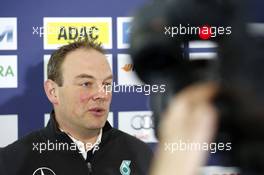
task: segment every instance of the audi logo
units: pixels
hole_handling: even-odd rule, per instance
[[[152,129],[153,127],[153,119],[151,115],[136,115],[132,117],[131,120],[131,127],[136,130],[145,129]]]

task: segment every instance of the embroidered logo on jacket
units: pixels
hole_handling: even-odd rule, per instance
[[[45,167],[41,167],[41,168],[36,169],[33,173],[32,175],[57,175],[53,172],[55,171],[53,171],[49,168]]]
[[[130,173],[131,171],[129,166],[131,162],[130,160],[123,160],[120,166],[120,173],[123,175],[130,175]]]

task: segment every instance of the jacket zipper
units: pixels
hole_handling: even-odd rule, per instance
[[[89,162],[87,162],[88,171],[89,173],[87,174],[92,175],[92,164]]]

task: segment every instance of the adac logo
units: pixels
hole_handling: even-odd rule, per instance
[[[36,169],[33,173],[32,175],[56,175],[54,171],[49,168],[45,167],[41,167],[41,168]]]
[[[120,173],[123,175],[130,175],[131,171],[130,167],[129,167],[131,163],[131,161],[129,160],[123,160],[120,166]]]
[[[44,49],[57,49],[57,47],[67,44],[71,42],[80,38],[88,38],[97,42],[102,43],[103,47],[107,49],[112,49],[112,18],[103,17],[101,18],[44,18]]]
[[[13,50],[17,49],[17,19],[15,18],[0,18],[0,50]]]
[[[99,32],[100,32],[99,28],[95,26],[87,27],[86,26],[78,28],[77,27],[73,27],[69,26],[70,27],[61,26],[58,33],[58,41],[63,40],[76,40],[81,37],[86,38],[88,38],[92,40],[97,40],[99,37]]]
[[[122,68],[125,72],[130,72],[135,70],[133,69],[135,69],[133,64],[125,64]]]

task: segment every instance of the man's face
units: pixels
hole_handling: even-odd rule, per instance
[[[64,123],[73,128],[84,129],[98,129],[103,127],[107,119],[108,114],[111,100],[112,96],[111,92],[106,93],[102,87],[105,85],[112,85],[112,72],[110,67],[106,59],[105,55],[93,49],[77,49],[67,54],[63,63],[61,67],[61,71],[63,79],[63,85],[60,87],[58,87],[58,103],[56,106],[57,110],[57,114]]]

